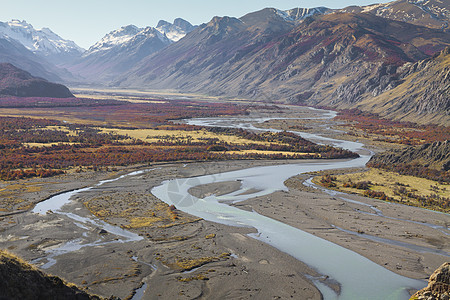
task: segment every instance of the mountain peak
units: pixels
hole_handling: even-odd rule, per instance
[[[124,26],[117,30],[111,31],[110,34],[114,36],[121,36],[135,34],[136,34],[143,29],[136,27],[138,26],[133,25],[129,24],[131,25]]]
[[[157,25],[156,28],[161,34],[166,35],[167,38],[173,42],[176,42],[182,38],[188,33],[192,31],[196,27],[192,25],[192,24],[185,20],[180,18],[176,18],[178,19],[175,19],[173,24],[164,20],[160,20]]]
[[[192,24],[185,20],[181,18],[176,18],[172,24],[180,28],[186,32],[188,32],[187,33],[191,31],[196,27],[192,25]]]
[[[11,25],[16,26],[29,27],[33,28],[33,26],[25,21],[25,20],[12,19],[8,24]]]
[[[61,55],[69,54],[80,55],[84,50],[72,41],[64,39],[46,27],[40,30],[36,30],[32,25],[23,20],[14,19],[8,22],[0,22],[0,37],[13,39],[21,44],[26,48],[36,54],[44,56]]]
[[[299,21],[311,16],[324,14],[332,10],[328,9],[330,8],[322,7],[317,7],[313,8],[295,8],[288,10],[282,11],[277,9],[277,13],[286,20],[293,21]]]
[[[160,20],[157,25],[156,28],[164,26],[173,25],[167,21],[163,20]]]
[[[128,25],[112,31],[107,34],[99,41],[89,48],[89,50],[83,55],[86,56],[96,52],[102,51],[106,51],[120,45],[124,44],[128,42],[141,31],[144,29],[138,27],[134,25]]]

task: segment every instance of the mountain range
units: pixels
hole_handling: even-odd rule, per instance
[[[133,25],[124,26],[117,30],[111,32],[106,35],[98,42],[89,48],[77,61],[66,66],[72,73],[77,75],[86,80],[107,82],[112,80],[124,72],[128,71],[131,66],[135,66],[144,58],[154,53],[179,40],[196,27],[184,20],[179,18],[174,20],[174,24],[161,20],[156,27],[139,28]]]
[[[366,99],[380,95],[402,83],[399,73],[402,66],[429,58],[431,53],[441,51],[450,45],[450,34],[441,30],[388,19],[368,13],[343,13],[321,14],[310,17],[299,23],[289,22],[281,18],[276,9],[265,9],[237,19],[228,17],[215,18],[207,24],[202,25],[180,41],[147,58],[116,81],[115,85],[129,87],[150,86],[154,88],[168,88],[193,92],[204,92],[224,97],[241,98],[269,101],[277,101],[342,108],[354,107]],[[433,119],[439,122],[448,122],[448,96],[443,115]],[[428,113],[428,110],[417,110],[411,117]]]
[[[450,13],[448,1],[442,0],[398,0],[392,2],[372,5],[361,7],[353,6],[337,11],[341,12],[362,13],[370,13],[384,18],[411,23],[417,25],[438,29],[449,30],[449,23]]]
[[[14,20],[7,22],[0,22],[0,63],[11,63],[29,72],[35,76],[58,82],[69,81],[75,80],[73,75],[68,71],[57,66],[64,62],[70,62],[79,57],[85,50],[78,46],[73,41],[65,40],[47,28],[37,30],[31,25],[23,21]]]
[[[48,60],[56,64],[65,61],[78,57],[82,54],[85,50],[78,46],[72,41],[63,39],[48,28],[44,28],[37,30],[30,24],[24,21],[13,20],[8,22],[0,22],[0,37],[9,37],[9,38],[17,41],[29,50],[35,54],[48,58]]]
[[[448,78],[448,63],[450,40],[448,25],[450,14],[449,4],[441,0],[400,0],[387,3],[334,10],[323,7],[309,9],[297,8],[285,11],[273,8],[268,8],[239,17],[215,17],[208,23],[196,27],[181,19],[175,19],[173,23],[160,21],[156,27],[139,28],[131,24],[111,32],[84,52],[72,42],[64,40],[47,29],[35,30],[25,22],[13,21],[3,24],[4,29],[0,30],[0,46],[7,50],[0,49],[0,60],[21,63],[20,67],[35,75],[47,78],[52,75],[69,82],[85,82],[135,88],[146,87],[205,93],[231,98],[240,98],[342,108],[357,107],[363,110],[371,110],[389,118],[446,124],[450,122]],[[13,54],[11,47],[20,48],[21,52],[15,58]],[[28,38],[13,38],[21,35],[16,32],[29,32]]]

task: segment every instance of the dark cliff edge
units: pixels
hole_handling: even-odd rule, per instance
[[[450,298],[450,262],[447,262],[442,265],[430,276],[428,286],[414,294],[410,299],[413,300],[441,300]]]
[[[73,284],[68,284],[58,277],[45,274],[33,266],[23,261],[19,258],[5,251],[0,250],[0,300],[6,299],[10,300],[19,299],[54,299],[69,300],[73,299],[80,300],[97,300],[104,299],[98,296],[91,295],[81,290]]]

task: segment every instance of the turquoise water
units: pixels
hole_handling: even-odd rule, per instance
[[[303,137],[316,142],[333,145],[360,153],[361,157],[349,160],[332,161],[332,160],[261,167],[183,179],[177,179],[166,181],[151,190],[154,195],[169,205],[174,204],[178,209],[213,222],[234,226],[246,226],[256,228],[258,233],[249,236],[267,243],[307,264],[321,274],[339,283],[341,287],[341,291],[339,295],[320,281],[312,279],[325,299],[409,299],[408,289],[421,289],[427,284],[423,281],[416,280],[401,276],[378,265],[359,254],[293,227],[254,212],[245,211],[226,204],[242,201],[258,196],[269,195],[276,191],[288,190],[283,184],[286,179],[301,173],[331,169],[358,167],[363,167],[370,158],[370,155],[361,155],[365,152],[361,143],[338,140],[308,133],[294,132]],[[242,189],[226,195],[218,196],[213,195],[200,199],[189,194],[188,190],[194,186],[227,181],[239,181]],[[261,129],[254,126],[255,119],[244,120],[240,118],[207,118],[186,120],[186,122],[193,125],[233,127],[255,130],[278,131],[271,129]],[[322,115],[314,118],[333,118],[335,114],[329,111],[323,111]],[[257,122],[262,122],[271,118],[260,118]],[[321,113],[320,109],[313,112]]]

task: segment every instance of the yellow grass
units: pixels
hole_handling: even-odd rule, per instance
[[[97,96],[99,92],[106,93],[113,93],[116,95],[111,95],[111,99],[117,98],[121,96],[138,95],[141,97],[150,97],[148,98],[157,97],[165,98],[168,97],[186,97],[187,99],[204,100],[218,100],[218,97],[202,95],[203,94],[185,93],[175,90],[146,90],[126,89],[110,88],[112,89],[104,88],[77,88],[73,91],[77,94],[82,97],[89,98]]]
[[[38,148],[46,147],[50,147],[54,145],[61,145],[59,144],[68,145],[74,145],[78,143],[70,142],[54,142],[52,143],[23,143],[23,145],[30,147],[40,147]]]
[[[159,222],[161,222],[163,219],[159,217],[134,217],[129,220],[130,224],[125,226],[127,228],[133,228],[133,229],[145,227],[150,227],[154,225],[154,223]]]
[[[138,139],[151,143],[166,139],[167,138],[172,141],[176,139],[182,141],[190,140],[193,142],[200,142],[204,139],[213,139],[217,138],[220,142],[226,142],[232,144],[259,144],[268,145],[271,143],[259,141],[254,141],[234,136],[229,135],[212,133],[205,130],[192,131],[174,130],[166,130],[144,129],[127,130],[125,129],[98,128],[104,133],[113,133],[121,135],[127,135],[131,138]]]
[[[363,195],[365,190],[347,187],[342,187],[344,183],[350,180],[354,183],[365,181],[371,181],[370,191],[384,192],[387,196],[405,204],[417,206],[421,206],[419,202],[416,199],[403,194],[401,195],[396,195],[393,191],[403,188],[419,196],[426,196],[435,195],[446,198],[450,198],[450,184],[442,184],[438,182],[422,178],[398,174],[393,172],[389,172],[377,169],[370,169],[369,171],[342,175],[336,175],[336,189],[345,192]],[[445,209],[441,207],[433,206],[427,206],[428,209],[449,212],[449,209]],[[316,177],[313,181],[319,185],[320,177]]]
[[[148,209],[143,208],[141,202],[134,202],[132,198],[117,200],[110,195],[104,195],[84,202],[84,205],[95,215],[105,221],[111,220],[111,218],[120,218],[125,224],[121,225],[123,228],[134,229],[149,227],[167,228],[183,224],[192,223],[201,219],[193,219],[189,216],[183,215],[179,216],[177,212],[173,211],[166,203],[160,202],[155,203],[149,206]],[[117,205],[123,201],[126,201],[126,208]]]
[[[183,258],[176,260],[176,266],[184,270],[190,270],[194,268],[198,267],[210,262],[219,260],[219,258],[217,257],[203,257],[201,258],[193,259]]]
[[[230,255],[230,253],[223,253],[218,256],[214,257],[189,258],[180,258],[176,259],[175,263],[175,267],[179,269],[186,270],[190,270],[203,265],[214,261],[218,261],[222,259],[227,259]]]
[[[99,100],[113,100],[130,102],[135,103],[154,103],[158,104],[167,103],[167,101],[161,100],[142,100],[142,96],[138,97],[134,96],[116,96],[108,95],[88,94],[76,94],[74,95],[78,98],[87,98]]]
[[[262,154],[267,155],[280,154],[288,156],[301,155],[303,155],[302,156],[311,154],[320,156],[320,154],[310,153],[293,152],[279,151],[259,150],[242,150],[240,151],[227,151],[227,154]]]
[[[441,184],[435,181],[412,176],[400,175],[396,173],[384,171],[376,169],[371,169],[366,172],[342,175],[336,176],[339,188],[345,191],[353,192],[362,191],[355,189],[342,187],[342,183],[347,182],[350,178],[353,183],[361,181],[371,181],[375,186],[372,190],[385,192],[385,194],[396,199],[400,200],[399,196],[394,195],[393,189],[399,187],[398,183],[405,185],[407,189],[416,189],[415,194],[423,196],[426,196],[434,193],[430,186],[437,186],[439,190],[437,194],[442,197],[450,197],[450,184]]]
[[[23,183],[17,184],[18,183],[4,185],[4,187],[0,189],[0,197],[2,198],[6,198],[9,196],[16,196],[21,195],[25,192],[38,192],[42,190],[42,184],[40,183],[35,183],[31,182],[23,181]]]

